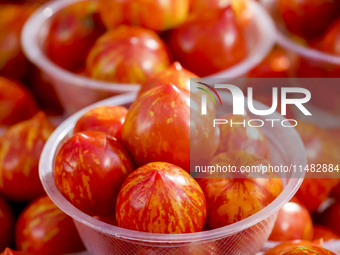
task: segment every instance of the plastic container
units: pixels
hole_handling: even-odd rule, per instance
[[[75,74],[61,68],[48,59],[43,50],[43,43],[47,35],[51,19],[55,13],[67,6],[85,0],[58,0],[60,1],[49,2],[36,11],[26,23],[22,32],[22,45],[24,52],[30,61],[34,63],[48,78],[55,88],[61,102],[67,113],[72,113],[90,104],[118,93],[131,92],[136,92],[139,88],[139,84],[122,84],[112,83],[95,80]],[[251,4],[251,8],[254,14],[250,25],[247,29],[246,34],[250,51],[248,57],[238,64],[229,69],[212,76],[216,77],[231,78],[243,76],[266,56],[272,47],[275,39],[275,29],[272,21],[270,17],[260,5],[254,1]]]
[[[271,14],[273,16],[277,31],[277,43],[284,48],[293,53],[308,60],[317,62],[321,63],[325,63],[333,65],[340,67],[340,56],[336,55],[329,54],[312,48],[307,45],[304,45],[300,42],[295,39],[285,28],[281,23],[277,17],[276,10],[276,5],[278,0],[261,0],[261,2],[264,6]]]
[[[76,208],[65,199],[56,187],[53,176],[55,156],[61,146],[72,134],[74,125],[79,117],[94,106],[103,105],[121,105],[128,106],[135,98],[135,94],[124,94],[100,102],[84,109],[70,117],[58,127],[47,142],[41,156],[39,168],[41,180],[47,193],[60,209],[72,217],[90,254],[102,255],[107,254],[155,254],[189,255],[224,254],[254,254],[261,250],[271,231],[278,211],[295,193],[303,180],[303,174],[295,173],[283,179],[284,189],[280,195],[269,205],[257,213],[239,222],[218,229],[186,234],[157,234],[134,231],[113,226],[97,220],[87,215]],[[280,126],[273,128],[266,126],[263,130],[269,141],[272,156],[271,161],[275,163],[306,165],[306,158],[303,143],[294,128],[284,128]],[[223,106],[232,106],[232,100],[229,96]],[[281,115],[275,113],[269,118],[284,119]],[[259,104],[255,104],[256,109],[260,109]],[[255,118],[251,113],[250,117]],[[257,119],[262,118],[257,115]]]

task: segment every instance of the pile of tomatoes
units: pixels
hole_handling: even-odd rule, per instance
[[[102,106],[85,113],[76,123],[73,134],[62,146],[56,155],[54,176],[57,187],[67,200],[86,214],[118,227],[145,232],[171,234],[199,232],[223,227],[242,220],[263,209],[281,193],[283,185],[280,179],[269,175],[264,178],[249,178],[245,176],[222,178],[211,178],[190,175],[190,164],[198,158],[199,162],[222,165],[226,163],[237,166],[269,164],[271,156],[267,138],[259,128],[222,126],[219,130],[208,125],[216,112],[214,104],[209,104],[210,115],[203,119],[190,108],[190,78],[204,77],[229,68],[247,57],[249,44],[244,32],[253,17],[249,5],[250,0],[229,0],[113,1],[99,0],[72,4],[52,16],[43,46],[46,54],[56,65],[79,75],[115,83],[137,83],[142,85],[136,101],[128,108],[121,106]],[[25,58],[20,45],[20,32],[26,20],[44,1],[6,1],[0,0],[0,250],[1,254],[63,254],[85,250],[72,219],[62,212],[46,195],[39,179],[38,168],[39,158],[45,143],[55,128],[51,117],[62,114],[63,110],[53,87],[40,71]],[[340,186],[339,179],[331,178],[318,179],[307,178],[291,201],[280,210],[269,240],[282,243],[264,254],[334,254],[321,247],[325,241],[340,239]],[[340,7],[337,0],[277,0],[277,14],[279,20],[294,37],[311,47],[330,54],[340,55],[339,41]],[[271,53],[249,73],[249,77],[277,78],[298,77],[338,77],[340,67],[294,59],[283,49],[276,45]],[[314,124],[300,121],[297,130],[305,145],[309,164],[339,164],[340,151],[339,129],[326,130]],[[271,94],[261,87],[255,98],[266,104],[271,104]],[[338,105],[324,100],[320,104],[327,103],[332,113],[340,112]],[[288,109],[287,117],[295,118],[293,109]],[[228,115],[225,119],[238,121],[238,116]],[[214,247],[211,254],[222,254],[218,247]],[[150,254],[141,248],[135,254]]]

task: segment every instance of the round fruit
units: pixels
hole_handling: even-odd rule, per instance
[[[335,0],[278,0],[278,12],[284,23],[289,31],[297,35],[302,37],[309,38],[315,37],[323,33],[330,24],[337,16],[339,13],[339,1]]]
[[[231,6],[233,9],[235,13],[237,19],[240,24],[244,25],[248,25],[252,16],[252,12],[249,7],[249,3],[253,0],[190,0],[190,6],[191,14],[194,15],[201,15],[209,10],[210,11],[215,11],[220,10],[229,6]]]
[[[241,166],[261,166],[268,165],[268,162],[260,157],[246,152],[225,152],[216,156],[209,164],[211,166],[227,166],[236,167],[237,174],[226,174],[221,178],[201,178],[197,180],[201,187],[205,195],[207,203],[207,219],[206,223],[213,228],[223,227],[251,216],[265,207],[275,199],[279,195],[282,190],[282,184],[280,178],[270,178],[267,175],[261,178],[247,178],[247,174],[241,174]]]
[[[0,125],[11,125],[30,118],[37,112],[37,105],[34,99],[27,89],[20,83],[13,80],[8,79],[4,77],[0,77]]]
[[[315,246],[299,246],[301,247],[296,247],[282,253],[280,254],[283,255],[296,255],[305,254],[324,255],[336,255],[336,254],[324,248]]]
[[[105,133],[111,136],[117,138],[120,142],[121,138],[121,129],[128,111],[125,107],[121,106],[101,106],[93,109],[89,111],[79,118],[74,128],[74,133],[85,131],[100,131]]]
[[[338,146],[330,132],[317,126],[317,125],[300,121],[296,129],[300,135],[305,147],[307,156],[308,164],[331,164],[335,165],[339,164],[339,159],[340,151]],[[328,196],[334,187],[339,183],[339,179],[335,178],[331,178],[333,173],[329,173],[329,178],[309,178],[305,178],[296,195],[299,200],[306,206],[309,211],[315,211]],[[317,174],[312,172],[311,172],[308,174]],[[312,177],[307,175],[306,177]]]
[[[12,238],[14,222],[14,215],[11,208],[10,207],[5,200],[0,197],[0,251],[4,249],[12,244]]]
[[[208,12],[190,20],[172,32],[169,41],[171,50],[175,57],[184,67],[202,77],[213,74],[228,68],[244,59],[247,54],[247,50],[246,41],[242,29],[237,22],[231,6],[217,12]]]
[[[79,236],[72,219],[64,213],[46,196],[31,203],[20,215],[16,225],[15,238],[17,249],[37,254],[44,255],[58,255],[68,253],[78,252],[85,249]]]
[[[314,228],[314,235],[313,240],[319,240],[321,239],[326,242],[327,241],[332,240],[336,240],[340,239],[340,235],[339,235],[336,233],[331,229],[327,227],[319,225],[315,225]]]
[[[165,69],[169,64],[169,58],[168,51],[165,45],[156,33],[142,28],[136,27],[120,26],[102,35],[96,42],[90,51],[86,63],[86,72],[91,78],[113,82],[126,83],[141,83],[145,82],[147,78]]]
[[[206,217],[206,204],[204,195],[201,189],[197,183],[189,174],[179,167],[168,163],[158,162],[154,162],[143,166],[136,170],[127,177],[118,195],[116,207],[116,218],[118,226],[129,229],[146,232],[175,234],[201,231],[204,225]]]
[[[17,124],[6,130],[0,138],[0,193],[10,200],[17,201],[30,201],[44,194],[43,188],[39,178],[38,169],[39,161],[41,152],[46,142],[50,135],[54,130],[54,126],[49,121],[44,113],[40,112],[31,119]]]
[[[116,27],[118,25],[123,24],[137,26],[142,26],[157,31],[166,30],[177,26],[185,21],[188,15],[189,9],[189,0],[155,0],[151,1],[139,0],[100,0],[99,3],[101,15],[107,27],[111,29]]]
[[[277,241],[302,240],[313,240],[313,222],[310,214],[308,210],[302,206],[296,203],[292,202],[288,202],[280,209],[275,223],[271,234],[268,240]]]
[[[284,252],[296,247],[305,246],[312,246],[310,245],[316,246],[320,246],[320,244],[319,242],[301,241],[294,241],[290,242],[283,242],[267,251],[264,255],[279,255],[283,253]]]
[[[208,114],[206,118],[201,117],[200,108],[194,109],[190,104],[190,94],[187,90],[182,90],[173,85],[169,84],[163,86],[157,87],[145,93],[133,103],[127,115],[122,131],[122,137],[123,143],[138,166],[151,162],[160,161],[174,164],[189,172],[190,170],[190,162],[196,159],[210,159],[214,154],[217,148],[219,139],[219,130],[212,127],[212,121],[215,116],[215,108]]]
[[[95,41],[101,34],[105,32],[105,29],[98,12],[98,3],[94,1],[84,1],[70,5],[53,15],[50,27],[46,39],[45,44],[46,52],[50,59],[63,68],[73,71],[78,71],[84,64],[86,55]]]
[[[61,193],[77,208],[91,215],[97,215],[106,214],[113,211],[119,190],[124,180],[133,169],[132,163],[127,153],[116,139],[104,133],[95,131],[86,131],[74,135],[66,141],[60,149],[56,157],[54,174],[56,184]]]
[[[242,124],[230,124],[233,123],[248,123],[249,118],[244,116],[236,115],[230,115],[222,118],[228,120],[228,124],[224,125],[220,125],[220,141],[217,153],[218,152],[237,151],[245,151],[251,154],[255,154],[266,159],[270,158],[269,157],[269,148],[267,139],[259,127],[252,127],[247,124],[245,128]]]
[[[160,72],[149,79],[144,83],[142,85],[138,95],[140,96],[147,91],[155,87],[168,84],[170,83],[176,85],[178,88],[190,91],[190,79],[193,78],[198,78],[198,76],[183,68],[179,62],[174,62],[173,64],[166,69]]]

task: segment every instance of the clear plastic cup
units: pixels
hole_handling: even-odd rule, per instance
[[[44,43],[51,20],[54,14],[65,7],[76,2],[86,1],[88,0],[58,0],[60,1],[49,2],[36,11],[26,23],[22,32],[22,45],[24,52],[30,61],[34,63],[48,78],[55,88],[61,102],[67,113],[72,113],[90,104],[118,93],[135,92],[139,90],[140,85],[136,84],[122,84],[106,82],[95,80],[72,73],[54,64],[46,55],[43,48]],[[212,77],[234,78],[244,76],[266,56],[274,44],[275,36],[275,29],[272,21],[270,17],[262,7],[262,6],[254,1],[250,6],[253,13],[253,17],[246,31],[249,49],[249,55],[243,61],[228,69],[211,76]]]
[[[287,31],[279,20],[276,11],[276,7],[278,0],[261,0],[261,2],[264,6],[270,13],[273,17],[276,26],[277,32],[276,31],[277,37],[277,43],[285,49],[294,54],[307,60],[312,61],[315,63],[321,63],[328,64],[340,67],[340,56],[326,53],[302,44],[298,41]]]
[[[275,200],[262,210],[251,216],[236,223],[220,228],[196,233],[180,234],[158,234],[134,231],[113,226],[97,220],[82,212],[68,202],[58,190],[54,181],[54,163],[56,155],[62,145],[72,134],[74,125],[80,116],[93,107],[101,105],[121,105],[128,106],[135,100],[136,94],[123,94],[102,101],[86,108],[73,115],[62,123],[55,131],[47,142],[42,153],[39,168],[41,181],[47,193],[60,209],[73,218],[77,228],[90,254],[166,254],[179,255],[234,254],[254,254],[262,249],[271,232],[278,210],[293,196],[298,189],[303,179],[303,174],[295,173],[282,179],[284,187],[283,191]],[[287,164],[306,165],[306,157],[303,143],[294,128],[284,128],[280,126],[273,128],[266,126],[262,130],[268,138],[272,157],[270,161]],[[230,96],[222,105],[232,108],[232,100]],[[271,118],[283,120],[281,115],[274,113]],[[263,105],[258,103],[254,105],[256,109],[263,109]],[[260,117],[249,114],[250,117],[264,120],[266,117]]]

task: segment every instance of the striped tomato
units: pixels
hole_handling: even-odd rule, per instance
[[[147,232],[158,233],[168,233],[172,234],[179,233],[187,233],[201,231],[205,222],[206,214],[206,204],[204,195],[201,189],[197,183],[189,174],[179,167],[172,164],[161,162],[154,162],[143,166],[136,170],[127,177],[118,195],[116,207],[116,218],[118,226],[129,229]]]
[[[51,124],[44,113],[40,112],[31,119],[17,124],[6,130],[0,139],[0,193],[10,200],[17,201],[30,201],[44,194],[44,191],[39,178],[38,169],[39,160],[41,152],[46,142],[50,135],[54,130],[54,126]]]
[[[15,238],[16,245],[19,250],[30,252],[34,254],[45,255],[58,255],[68,253],[81,251],[85,249],[79,236],[72,219],[64,213],[46,196],[31,203],[22,213],[19,217],[16,227]]]
[[[149,79],[143,84],[142,85],[138,95],[140,96],[147,91],[155,87],[168,84],[171,83],[171,84],[175,84],[178,88],[186,90],[190,90],[190,79],[193,78],[198,78],[198,76],[189,71],[182,67],[180,63],[178,62],[174,62],[173,64],[166,69],[160,72],[153,76]]]
[[[296,247],[282,253],[279,254],[282,255],[297,255],[306,254],[325,255],[336,255],[336,253],[330,251],[324,248],[316,246],[299,246],[301,247]]]
[[[58,188],[63,195],[75,206],[79,209],[91,215],[101,215],[113,212],[117,195],[124,180],[133,169],[130,157],[118,141],[114,138],[104,133],[96,131],[88,131],[75,134],[64,143],[57,154],[55,162],[55,181]]]
[[[225,178],[199,178],[198,182],[204,192],[207,202],[207,223],[210,227],[215,228],[222,227],[234,223],[252,215],[259,211],[269,204],[279,195],[282,190],[282,184],[280,178],[271,178],[267,175],[259,178],[247,178],[247,174],[239,173],[222,176]],[[218,155],[209,163],[210,167],[215,165],[236,167],[236,171],[240,171],[241,166],[253,166],[268,165],[268,162],[260,157],[246,152],[226,152]]]
[[[101,36],[94,44],[90,51],[86,61],[86,72],[91,78],[113,82],[126,83],[142,83],[149,77],[166,68],[169,64],[169,56],[166,46],[158,35],[152,31],[143,28],[137,27],[120,26],[109,31]]]
[[[189,91],[180,89],[172,84],[167,84],[162,86],[156,87],[145,93],[133,103],[127,115],[122,131],[122,137],[123,143],[138,166],[157,161],[172,163],[188,171],[190,170],[190,162],[199,159],[203,159],[212,157],[217,149],[219,140],[219,130],[211,125],[215,114],[215,107],[210,109],[208,114],[204,118],[201,116],[200,107],[190,108],[190,95]]]
[[[84,131],[88,131],[90,130],[103,132],[116,138],[120,141],[121,139],[121,129],[128,111],[125,107],[121,106],[101,106],[93,109],[84,114],[77,122],[74,128],[74,133]]]

